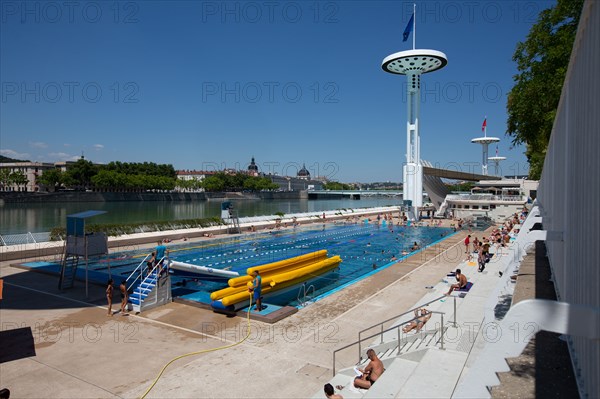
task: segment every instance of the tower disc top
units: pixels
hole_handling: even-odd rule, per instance
[[[397,74],[421,73],[421,74],[435,71],[444,67],[448,62],[446,55],[440,51],[425,49],[417,49],[413,50],[408,50],[395,53],[388,56],[382,61],[382,69],[387,72]]]

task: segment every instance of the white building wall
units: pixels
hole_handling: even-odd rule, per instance
[[[596,0],[586,0],[584,7],[550,141],[538,192],[538,199],[542,212],[544,230],[562,233],[562,240],[546,241],[547,250],[559,300],[566,302],[600,308],[600,261],[597,253],[600,222],[599,200],[600,194],[600,2]],[[582,393],[589,397],[600,397],[600,342],[570,336],[569,344]]]

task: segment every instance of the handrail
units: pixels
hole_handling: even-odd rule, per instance
[[[127,282],[145,262],[146,260],[151,254],[147,254],[146,256],[136,268],[130,274],[125,281]],[[135,284],[135,281],[128,287],[129,289],[134,282]]]
[[[335,376],[336,373],[335,362],[336,353],[340,351],[361,343],[363,341],[374,338],[385,333],[401,327],[423,316],[419,316],[395,326],[389,328],[380,332],[361,339],[350,344],[344,346],[333,351],[333,375]],[[428,313],[434,314],[433,313],[441,315],[441,322],[440,331],[442,332],[441,339],[441,349],[444,349],[443,333],[444,323],[444,316],[445,312],[435,311],[429,311]],[[359,361],[361,360],[360,351],[359,353]]]
[[[148,279],[153,276],[154,273],[156,269],[163,266],[163,261],[165,258],[164,256],[160,261],[156,263],[152,270],[141,280],[140,284],[140,288],[138,291],[138,300],[140,308],[141,310],[142,296],[142,292],[141,285]],[[157,270],[156,275],[156,285],[158,285],[159,273]],[[168,263],[167,266],[168,268]]]
[[[375,324],[362,330],[358,334],[358,339],[360,343],[361,339],[361,334],[368,330],[381,325],[381,329],[383,332],[383,324],[388,322],[394,320],[398,319],[400,317],[413,312],[416,310],[435,302],[439,301],[441,299],[446,298],[446,294],[428,302],[422,304],[401,314],[391,317],[381,322]],[[454,317],[454,325],[456,325],[456,312],[455,310]],[[359,354],[361,349],[360,344],[359,343]],[[454,297],[454,301],[456,305],[456,297]],[[455,305],[453,309],[457,310]],[[381,338],[383,344],[383,335]]]
[[[307,288],[305,283],[304,283],[298,293],[297,300],[300,305],[300,306],[304,307],[307,303],[306,299],[307,295],[310,291],[312,287],[312,289],[313,295],[315,291],[315,287],[312,284]],[[302,294],[302,300],[300,300],[301,292]]]

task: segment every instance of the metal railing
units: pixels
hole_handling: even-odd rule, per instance
[[[302,284],[302,286],[299,290],[297,298],[299,305],[303,307],[307,305],[307,304],[312,298],[307,301],[307,297],[311,291],[311,289],[314,296],[315,288],[312,284],[306,288],[306,284]]]
[[[138,291],[138,300],[141,311],[141,309],[143,290],[141,286],[147,280],[151,278],[156,274],[156,281],[155,286],[158,286],[158,281],[160,277],[160,271],[156,269],[165,267],[168,268],[168,266],[163,265],[163,261],[164,257],[158,262],[148,274],[141,280],[140,284],[140,288]],[[158,289],[155,289],[155,294],[154,303],[158,303]]]
[[[360,361],[361,352],[362,348],[361,341],[362,343],[361,336],[364,332],[379,326],[381,331],[381,343],[383,343],[383,326],[384,324],[393,320],[396,320],[401,317],[414,312],[414,311],[445,298],[447,298],[446,294],[441,296],[426,303],[421,304],[416,307],[398,315],[389,318],[364,329],[358,332],[358,336],[359,348],[358,346],[359,359]],[[456,298],[457,297],[453,296],[454,304],[454,309],[453,326],[456,327]]]
[[[527,201],[527,197],[523,195],[505,195],[483,194],[470,194],[462,195],[450,194],[446,196],[446,200],[455,201],[467,200],[470,201],[498,201],[523,202]]]
[[[138,279],[143,280],[142,276],[143,274],[144,264],[145,266],[146,261],[151,254],[147,254],[146,256],[134,270],[130,274],[125,281],[126,281],[127,290],[131,289],[138,280]],[[135,275],[137,275],[137,276],[130,284],[127,284],[128,281]],[[137,273],[139,269],[139,276]]]
[[[383,340],[383,334],[390,331],[397,330],[398,336],[398,355],[400,352],[400,344],[401,330],[400,328],[416,320],[423,316],[419,316],[395,326],[394,326],[358,340],[358,341],[352,343],[337,349],[333,351],[332,367],[333,371],[333,377],[336,373],[336,353],[343,350],[347,349],[355,345],[360,345],[363,341],[375,338],[381,335]],[[440,328],[441,336],[440,341],[441,347],[440,349],[444,350],[444,318],[445,312],[434,311],[430,311],[426,314],[440,314],[441,318],[441,323]],[[359,351],[358,362],[359,362],[363,359]]]
[[[22,234],[10,234],[0,235],[0,246],[4,246],[17,245],[37,243],[50,241],[50,232],[36,233],[27,232]]]

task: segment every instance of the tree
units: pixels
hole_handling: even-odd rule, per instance
[[[11,182],[19,187],[22,186],[26,186],[29,181],[25,173],[19,170],[15,171],[10,174],[10,180]]]
[[[13,184],[12,183],[10,179],[10,173],[11,175],[10,169],[6,168],[2,168],[1,170],[0,168],[0,185],[1,191],[5,191],[6,187],[7,187]]]
[[[526,154],[530,167],[529,178],[540,179],[544,159],[561,93],[584,0],[559,0],[554,7],[542,11],[529,33],[526,40],[518,43],[512,59],[517,63],[518,74],[513,77],[515,84],[508,95],[507,106],[508,115],[507,135],[512,137],[512,144],[526,144]]]
[[[52,191],[56,191],[63,182],[63,172],[57,168],[52,168],[54,169],[49,169],[43,172],[41,176],[37,179],[39,183],[45,186]]]
[[[90,186],[92,182],[92,177],[98,173],[98,169],[91,161],[87,161],[82,157],[76,162],[68,167],[67,173],[70,177],[74,183],[73,185],[79,186],[82,188],[86,188]]]

